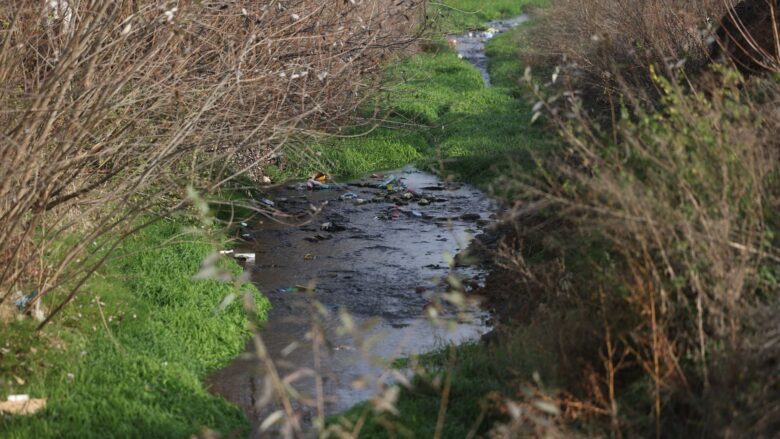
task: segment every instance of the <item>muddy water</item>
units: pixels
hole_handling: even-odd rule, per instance
[[[488,71],[488,58],[485,52],[485,45],[488,40],[503,32],[527,22],[530,18],[526,15],[522,15],[511,19],[499,20],[492,21],[487,23],[485,31],[474,31],[459,35],[454,35],[447,37],[456,41],[456,50],[464,59],[475,65],[480,72],[486,84],[490,85],[490,77]]]
[[[375,326],[364,331],[363,336],[377,335],[382,338],[367,353],[384,358],[395,358],[428,351],[445,343],[457,343],[476,338],[488,330],[485,313],[473,308],[457,314],[444,312],[445,318],[459,321],[452,329],[432,325],[424,315],[432,295],[444,290],[441,280],[450,273],[446,255],[454,255],[467,246],[471,239],[492,222],[494,204],[483,193],[468,185],[446,184],[435,175],[409,168],[383,175],[395,175],[415,198],[407,201],[396,183],[394,193],[374,187],[383,180],[375,178],[328,190],[310,191],[293,186],[276,189],[268,195],[277,208],[288,213],[305,213],[312,205],[322,207],[322,211],[309,224],[293,227],[266,220],[248,225],[248,239],[239,250],[256,253],[256,260],[245,263],[252,279],[274,305],[262,335],[271,356],[281,364],[282,373],[288,373],[297,368],[314,366],[313,350],[310,345],[288,352],[292,343],[308,343],[305,336],[311,327],[309,305],[314,299],[333,311],[345,307],[352,313],[358,325],[372,320]],[[376,366],[353,342],[352,336],[336,334],[336,318],[324,321],[329,346],[321,350],[325,394],[329,396],[325,409],[331,415],[373,396],[376,388],[353,389],[352,382],[365,377],[370,384],[381,380],[382,368]],[[263,389],[263,371],[251,351],[209,379],[211,391],[241,406],[256,426],[268,409],[254,407]],[[458,276],[479,283],[483,274],[476,268],[457,268]],[[295,388],[310,395],[315,391],[313,380],[302,380]],[[313,294],[298,291],[297,286],[315,285]],[[304,418],[311,414],[311,408],[299,407]],[[331,223],[330,230],[322,230],[323,223]]]
[[[274,207],[288,214],[303,214],[315,207],[321,210],[309,224],[292,226],[267,220],[250,223],[244,232],[247,241],[237,250],[255,253],[255,259],[244,264],[253,281],[272,302],[273,307],[262,337],[282,376],[315,366],[315,355],[307,334],[312,329],[311,311],[313,302],[321,303],[333,315],[321,321],[328,344],[318,350],[326,413],[335,414],[372,397],[383,382],[391,380],[376,360],[397,358],[429,351],[442,345],[476,339],[489,330],[486,313],[472,306],[456,313],[443,309],[443,320],[458,324],[444,325],[430,323],[425,311],[434,296],[446,290],[442,279],[453,273],[473,284],[480,284],[486,274],[477,268],[451,268],[447,261],[467,246],[494,218],[495,204],[482,193],[469,185],[446,183],[435,175],[408,168],[324,190],[310,191],[297,184],[276,189],[267,194]],[[207,380],[211,391],[240,406],[253,424],[253,437],[261,437],[258,427],[264,418],[279,407],[276,400],[262,406],[266,374],[250,346],[246,353]],[[488,85],[490,81],[484,47],[487,40],[526,21],[526,15],[514,19],[489,22],[486,31],[455,36],[457,53],[477,67]],[[358,326],[365,325],[358,335],[364,339],[375,339],[368,347],[363,347],[350,335],[339,332],[338,310],[348,309]],[[310,377],[294,381],[293,387],[303,395],[314,396],[317,391],[315,381]],[[295,403],[295,409],[306,425],[315,412],[311,405]],[[400,178],[391,192],[375,187],[391,174]],[[404,200],[402,186],[416,195],[410,200]],[[370,384],[364,388],[356,388],[354,383],[362,380]],[[300,287],[309,287],[309,292],[302,292]]]

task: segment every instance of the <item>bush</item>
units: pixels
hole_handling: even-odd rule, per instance
[[[501,249],[500,264],[515,275],[515,283],[534,292],[535,305],[561,314],[573,309],[584,310],[578,319],[565,321],[558,334],[567,333],[566,327],[581,325],[585,350],[579,341],[561,345],[561,358],[579,358],[562,371],[578,396],[600,408],[592,412],[611,419],[611,429],[645,435],[654,429],[664,436],[691,432],[722,433],[724,427],[757,415],[762,405],[777,406],[778,400],[767,391],[751,394],[765,372],[759,369],[728,381],[717,375],[726,370],[738,370],[747,358],[761,358],[764,341],[751,337],[769,321],[755,318],[757,311],[777,303],[780,247],[775,230],[780,203],[777,177],[780,173],[778,140],[780,84],[770,80],[758,86],[742,87],[743,78],[723,68],[695,91],[657,75],[651,77],[660,91],[660,111],[634,98],[631,86],[620,88],[626,102],[613,130],[602,131],[575,96],[560,114],[568,113],[568,119],[557,119],[565,145],[555,157],[539,157],[540,170],[532,175],[519,175],[506,183],[515,187],[514,209],[511,215],[514,232]],[[750,401],[750,408],[720,410],[716,420],[708,410],[725,393]],[[754,435],[768,435],[771,424],[752,425]]]
[[[666,74],[667,66],[671,69],[682,67],[695,70],[707,63],[712,26],[716,25],[726,8],[724,0],[647,0],[555,0],[550,8],[544,9],[533,32],[534,50],[527,54],[528,63],[535,66],[561,66],[560,81],[582,94],[589,109],[599,116],[608,118],[610,109],[620,106],[621,84],[631,88],[633,94],[640,98],[652,100],[661,96],[649,73],[649,66],[654,64],[660,73]]]
[[[373,85],[371,77],[383,60],[415,39],[417,1],[398,3],[382,0],[331,3],[323,0],[297,0],[270,6],[251,1],[169,2],[148,1],[50,1],[24,0],[0,4],[0,101],[4,110],[0,116],[0,176],[0,303],[7,308],[13,296],[37,290],[41,299],[65,284],[83,283],[98,264],[134,229],[136,217],[154,208],[162,215],[189,205],[188,194],[212,192],[238,174],[262,175],[259,165],[267,162],[286,140],[308,130],[327,129],[345,119]],[[53,251],[59,237],[66,234],[82,238]],[[100,240],[105,234],[118,239]],[[97,240],[105,245],[90,246]],[[49,255],[44,264],[39,257]]]

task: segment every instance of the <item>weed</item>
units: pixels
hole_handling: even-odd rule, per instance
[[[262,318],[270,305],[251,285],[239,290],[233,285],[210,280],[192,280],[204,259],[214,247],[202,233],[187,232],[186,221],[162,220],[126,241],[111,260],[88,283],[83,294],[39,335],[33,335],[30,320],[16,322],[0,333],[0,343],[12,352],[2,356],[2,393],[25,393],[49,399],[46,410],[31,417],[5,417],[0,420],[0,428],[8,438],[47,437],[186,437],[205,426],[225,433],[246,431],[248,426],[240,410],[221,399],[208,394],[200,382],[206,373],[226,363],[244,349],[248,335],[246,318],[239,302],[220,308],[220,304],[229,294],[253,293]],[[223,266],[235,275],[241,268],[231,261]]]

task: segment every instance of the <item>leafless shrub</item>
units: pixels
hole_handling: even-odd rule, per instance
[[[664,73],[663,66],[698,67],[708,62],[710,38],[715,26],[731,0],[701,0],[695,1],[673,0],[555,0],[551,8],[542,11],[538,25],[530,33],[535,46],[527,61],[532,65],[560,66],[562,80],[573,84],[582,95],[589,108],[599,116],[607,116],[609,109],[619,105],[621,81],[630,86],[637,97],[650,100],[659,96],[648,70],[653,63]]]
[[[199,193],[212,191],[239,173],[254,171],[291,136],[328,127],[353,111],[372,82],[370,78],[381,61],[413,40],[418,2],[361,1],[336,3],[314,0],[261,3],[246,1],[180,1],[16,0],[0,5],[0,127],[0,268],[0,304],[17,293],[37,290],[36,301],[65,284],[70,290],[54,309],[66,304],[124,236],[140,225],[136,218],[154,206],[158,215],[190,204]],[[75,245],[64,239],[79,234]]]
[[[625,421],[628,412],[640,409],[619,401],[632,384],[645,383],[657,435],[702,427],[684,424],[676,410],[685,410],[688,417],[706,417],[702,402],[724,392],[750,400],[748,382],[757,382],[758,370],[729,383],[713,379],[713,369],[735,367],[745,360],[747,335],[759,330],[753,313],[778,299],[778,286],[772,275],[780,265],[780,252],[773,231],[780,200],[777,196],[778,154],[780,150],[775,133],[780,125],[780,114],[776,111],[780,89],[775,79],[748,83],[733,71],[725,69],[694,84],[660,76],[650,67],[650,77],[660,92],[658,104],[638,98],[635,86],[623,81],[618,91],[624,102],[611,132],[605,132],[584,109],[581,95],[570,92],[548,97],[542,87],[536,87],[540,104],[560,130],[566,147],[553,157],[539,157],[541,169],[533,175],[516,175],[517,196],[511,220],[517,229],[501,253],[502,266],[544,293],[540,300],[545,307],[566,316],[579,309],[579,317],[562,322],[562,326],[582,326],[581,342],[594,347],[590,352],[562,345],[563,355],[579,357],[577,394],[602,412],[616,435],[632,431]],[[727,425],[735,414],[724,409],[712,424]],[[763,392],[761,402],[776,407],[776,397]],[[576,369],[569,368],[570,377],[576,376]]]

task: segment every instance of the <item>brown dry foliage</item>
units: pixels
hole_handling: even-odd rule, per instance
[[[0,304],[19,292],[38,290],[43,297],[59,285],[69,284],[69,299],[137,221],[137,216],[156,206],[158,214],[186,207],[185,187],[208,193],[241,173],[257,170],[288,138],[312,129],[325,129],[349,115],[372,84],[371,76],[385,59],[414,40],[419,1],[366,0],[353,2],[306,0],[259,2],[248,1],[66,0],[14,0],[0,5],[0,158]],[[64,245],[63,236],[79,233],[78,243]]]
[[[713,35],[728,8],[738,2],[733,0],[555,0],[552,7],[542,11],[538,25],[531,31],[534,44],[533,55],[526,60],[532,65],[562,66],[561,77],[584,95],[585,101],[597,115],[605,115],[608,108],[615,106],[621,94],[621,83],[627,84],[638,97],[649,100],[658,99],[659,93],[649,74],[648,66],[654,65],[660,70],[684,67],[690,71],[697,70],[708,63],[714,42]]]
[[[714,58],[722,55],[731,60],[738,69],[745,74],[753,74],[780,70],[780,34],[777,30],[780,23],[780,5],[777,0],[746,0],[727,11],[720,21],[718,30],[716,34],[716,45],[713,51]]]
[[[564,90],[536,86],[538,102],[560,131],[565,147],[539,159],[541,169],[533,175],[521,174],[506,183],[517,189],[509,219],[515,228],[498,252],[498,265],[515,277],[514,292],[536,301],[520,309],[532,312],[519,318],[526,324],[536,325],[540,315],[557,316],[560,325],[551,327],[548,345],[557,347],[562,378],[577,397],[597,409],[614,436],[656,434],[662,437],[694,433],[709,437],[771,437],[779,424],[780,384],[777,379],[777,319],[762,309],[775,309],[780,296],[780,242],[775,235],[780,225],[780,144],[776,133],[780,130],[780,84],[775,77],[746,79],[723,67],[696,77],[669,66],[684,58],[706,60],[706,41],[695,24],[708,16],[718,16],[726,4],[720,0],[695,2],[599,0],[593,2],[561,0],[536,30],[534,54],[549,49],[573,62],[563,66]],[[615,110],[606,133],[596,108]],[[635,423],[650,413],[649,426]],[[637,51],[637,44],[647,45],[647,51]]]

